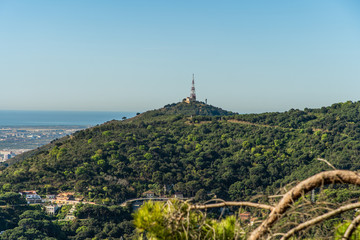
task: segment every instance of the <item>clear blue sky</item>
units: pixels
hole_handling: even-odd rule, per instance
[[[190,94],[191,78],[195,74],[197,96],[199,100],[207,99],[210,104],[241,113],[250,112],[283,111],[293,108],[320,107],[347,100],[358,101],[360,96],[360,1],[352,0],[291,0],[226,1],[199,0],[195,1],[119,0],[108,1],[74,0],[51,1],[45,0],[0,0],[0,110],[60,110],[141,111],[158,108],[170,103],[177,102]]]

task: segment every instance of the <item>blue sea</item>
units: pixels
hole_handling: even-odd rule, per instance
[[[78,111],[20,111],[0,110],[0,127],[23,126],[84,126],[88,127],[103,123],[114,119],[117,120],[122,120],[123,116],[129,118],[134,116],[137,114],[134,112],[112,112]]]

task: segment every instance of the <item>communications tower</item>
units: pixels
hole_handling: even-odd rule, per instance
[[[196,101],[195,85],[194,80],[194,73],[193,75],[192,84],[190,96],[190,100],[192,101]]]

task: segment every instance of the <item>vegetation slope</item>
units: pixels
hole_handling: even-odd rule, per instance
[[[200,200],[215,196],[228,200],[245,200],[256,194],[263,193],[273,193],[281,186],[295,180],[301,180],[329,167],[315,158],[324,157],[339,169],[357,170],[360,166],[358,159],[360,148],[360,102],[346,102],[319,109],[292,110],[281,113],[247,114],[243,115],[235,114],[200,103],[194,103],[190,105],[183,103],[168,105],[161,109],[147,112],[130,119],[122,121],[111,121],[95,127],[84,130],[35,150],[25,158],[8,167],[2,167],[0,174],[0,189],[4,191],[35,190],[42,194],[73,190],[82,195],[88,200],[103,203],[120,203],[130,198],[139,197],[144,191],[153,190],[159,194],[164,192],[164,185],[168,194],[178,191],[189,197],[195,197]],[[198,115],[199,107],[205,115]]]

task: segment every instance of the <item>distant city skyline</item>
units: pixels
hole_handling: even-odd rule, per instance
[[[241,113],[284,111],[291,109],[316,108],[339,102],[360,100],[360,13],[360,2],[355,0],[341,1],[337,0],[271,1],[215,1],[211,0],[187,1],[142,0],[126,1],[88,1],[2,0],[0,4],[0,81],[1,85],[0,110],[128,111],[139,112],[159,108],[167,104],[177,102],[190,95],[192,74],[195,73],[196,95],[197,99],[221,108]]]

